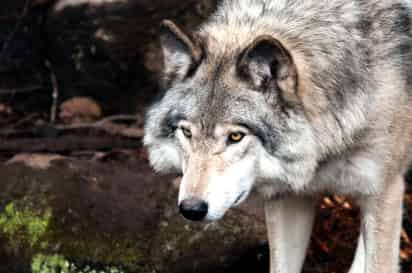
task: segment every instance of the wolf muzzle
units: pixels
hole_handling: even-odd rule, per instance
[[[187,219],[193,221],[199,221],[203,220],[206,216],[208,212],[208,204],[204,201],[200,199],[196,198],[190,198],[183,200],[179,206],[180,213]]]

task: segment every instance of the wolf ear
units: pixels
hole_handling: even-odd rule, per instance
[[[287,49],[276,39],[271,36],[265,36],[267,35],[256,38],[252,43],[241,55],[238,64],[238,72],[253,84],[255,88],[264,91],[269,91],[270,88],[276,87],[282,91],[282,95],[286,100],[290,99],[294,99],[296,93],[297,83],[297,71],[291,55]]]
[[[168,20],[164,20],[161,25],[161,32],[160,39],[164,60],[164,71],[163,69],[164,83],[165,87],[178,80],[182,80],[190,74],[197,66],[201,62],[202,54],[202,49],[195,40],[185,33],[177,26],[172,22]]]

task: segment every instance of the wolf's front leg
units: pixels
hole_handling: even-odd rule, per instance
[[[298,197],[294,196],[276,200],[266,201],[265,206],[266,221],[270,252],[270,273],[299,273],[301,272],[312,230],[314,220],[315,208],[315,199],[304,197]]]
[[[399,260],[400,236],[402,217],[402,210],[404,187],[404,182],[402,177],[398,176],[385,185],[384,189],[379,195],[360,200],[362,219],[361,229],[364,241],[365,269],[361,273],[399,273]]]

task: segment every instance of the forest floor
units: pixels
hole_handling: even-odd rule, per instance
[[[72,124],[58,124],[51,125],[45,119],[45,115],[38,113],[17,113],[6,104],[0,104],[0,127],[3,128],[0,133],[0,157],[4,163],[11,158],[28,153],[36,153],[59,154],[74,160],[105,161],[105,168],[110,168],[110,165],[117,166],[131,160],[138,165],[147,166],[147,156],[141,146],[142,124],[143,119],[141,114],[134,116],[117,116],[113,118],[104,118],[97,121]],[[316,223],[304,269],[306,273],[333,272],[337,273],[344,272],[348,268],[354,252],[359,229],[358,209],[346,198],[338,196],[324,196],[319,203]],[[412,185],[408,182],[404,202],[405,211],[402,233],[401,257],[403,273],[412,273]],[[264,243],[255,248],[243,250],[246,254],[238,261],[233,263],[225,272],[236,272],[241,269],[248,268],[256,272],[266,272],[268,268],[268,245]],[[149,168],[140,168],[138,172],[148,172],[152,172]],[[87,110],[80,117],[80,121],[90,114]],[[75,105],[73,114],[77,115],[79,105]],[[261,225],[264,225],[264,220],[260,219]],[[0,173],[3,179],[8,179]]]

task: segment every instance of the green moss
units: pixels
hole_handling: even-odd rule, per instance
[[[84,265],[80,267],[66,259],[64,256],[56,254],[52,255],[38,254],[33,258],[31,265],[31,272],[34,273],[125,273],[122,269],[115,267],[100,267],[98,268],[92,265]]]
[[[85,239],[62,235],[57,236],[56,240],[60,242],[61,248],[61,252],[64,253],[75,260],[82,261],[90,261],[107,265],[119,265],[133,272],[139,272],[143,270],[142,267],[143,255],[141,251],[134,241],[130,241],[127,239],[101,238],[99,234],[93,235]]]
[[[98,228],[88,224],[87,219],[71,219],[66,222],[60,222],[57,215],[53,215],[52,210],[47,204],[46,198],[32,197],[16,200],[7,204],[0,213],[0,234],[8,240],[8,244],[32,264],[32,272],[55,272],[53,268],[63,266],[64,256],[75,262],[99,264],[107,266],[112,265],[118,265],[132,272],[142,272],[144,255],[132,234],[110,234],[95,232]],[[40,253],[52,253],[57,250],[60,255],[48,256]],[[56,272],[66,272],[62,269]],[[69,272],[78,272],[70,270]]]
[[[6,205],[2,213],[0,213],[0,231],[9,239],[10,243],[16,246],[23,244],[29,244],[30,248],[37,245],[47,230],[52,215],[52,211],[50,208],[44,209],[46,210],[33,208],[27,200],[23,200],[22,202],[16,201]],[[47,247],[47,243],[45,241],[38,245],[43,248]]]
[[[32,273],[69,273],[73,272],[70,269],[70,264],[63,256],[59,255],[51,255],[37,254],[33,259],[32,261],[31,268]]]

